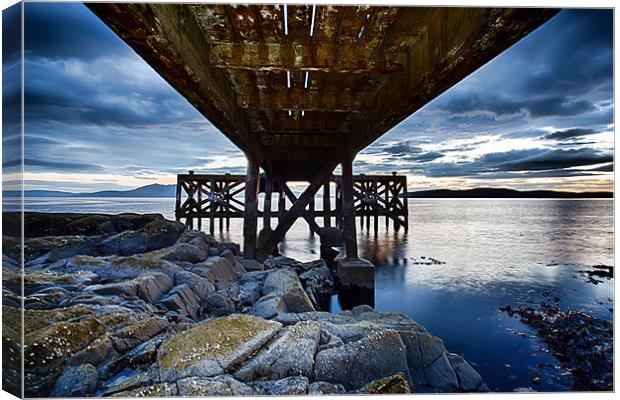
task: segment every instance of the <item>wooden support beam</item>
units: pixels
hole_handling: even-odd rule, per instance
[[[355,220],[354,195],[353,192],[353,182],[352,167],[353,157],[344,159],[341,163],[342,169],[342,197],[343,231],[347,258],[357,258],[358,256],[357,242]]]
[[[273,186],[273,180],[268,173],[265,176],[265,195],[263,211],[263,228],[271,228],[271,205]]]
[[[324,223],[324,227],[330,227],[331,225],[331,215],[330,217],[331,210],[330,187],[330,183],[329,181],[324,184],[323,189],[323,201]]]
[[[299,199],[297,197],[284,180],[280,177],[278,177],[278,184],[283,188],[284,192],[291,202],[294,203]],[[304,211],[302,217],[305,219],[313,233],[319,234],[320,228],[313,218],[311,218],[308,213]]]
[[[243,232],[244,240],[244,258],[248,259],[252,259],[256,258],[257,228],[258,209],[257,198],[259,187],[259,163],[252,157],[248,157],[245,191],[245,206]]]
[[[406,68],[402,63],[395,62],[394,58],[385,53],[374,53],[368,54],[368,47],[351,45],[347,46],[337,46],[327,43],[315,43],[311,46],[302,46],[285,43],[215,42],[210,45],[209,58],[209,64],[215,67],[230,70],[240,69],[276,72],[291,71],[309,71],[314,72],[321,71],[344,74],[348,73],[387,74],[402,71]]]
[[[309,185],[301,195],[294,203],[291,208],[283,217],[274,231],[270,232],[265,241],[261,243],[261,247],[257,251],[257,261],[263,261],[270,254],[271,254],[277,245],[284,237],[286,233],[297,219],[304,214],[305,208],[325,181],[329,178],[338,162],[334,157],[329,157],[321,169],[312,180]]]

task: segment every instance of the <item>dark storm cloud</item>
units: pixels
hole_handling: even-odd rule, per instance
[[[507,152],[487,154],[476,160],[476,163],[485,166],[490,170],[511,171],[525,171],[548,170],[584,166],[614,161],[612,154],[605,154],[593,149],[587,148],[579,148],[577,149],[548,149],[516,150]]]
[[[101,172],[104,170],[101,166],[94,164],[78,162],[73,162],[55,161],[40,159],[32,159],[26,158],[24,162],[24,168],[27,169],[31,167],[36,167],[43,170],[57,171],[82,172]],[[20,158],[14,159],[3,160],[3,168],[9,168],[21,165]]]
[[[589,135],[599,133],[599,131],[593,129],[583,128],[574,128],[572,129],[557,131],[553,132],[546,135],[545,138],[553,140],[562,140],[578,138]]]
[[[60,59],[75,58],[83,60],[90,60],[104,56],[130,56],[132,52],[129,47],[117,38],[115,34],[105,25],[99,22],[95,16],[85,7],[78,4],[56,3],[25,3],[25,24],[28,28],[25,32],[25,47],[28,54],[53,59]]]
[[[576,10],[569,9],[562,12],[547,26],[541,28],[543,34],[547,33],[554,36],[556,40],[545,48],[543,68],[534,69],[532,74],[524,81],[523,88],[526,94],[554,93],[562,96],[582,94],[594,89],[601,87],[605,90],[611,90],[611,77],[613,73],[613,11],[604,9]]]
[[[426,151],[419,147],[412,146],[407,142],[403,142],[401,143],[394,143],[380,149],[380,152],[389,154],[392,158],[419,162],[429,162],[444,156],[444,154],[434,151]]]
[[[440,104],[438,108],[456,115],[483,112],[487,112],[496,115],[497,117],[510,116],[522,113],[526,113],[533,117],[568,116],[579,115],[595,109],[594,105],[590,102],[586,100],[574,100],[563,97],[547,97],[538,99],[518,101],[493,96],[481,97],[477,95],[467,94],[453,98],[444,104]]]

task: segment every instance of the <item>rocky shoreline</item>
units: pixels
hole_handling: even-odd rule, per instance
[[[613,391],[613,322],[593,317],[578,311],[564,311],[557,307],[543,302],[536,308],[523,306],[513,307],[509,305],[500,307],[501,311],[505,312],[510,316],[517,315],[523,323],[535,329],[537,334],[566,370],[567,379],[575,390],[586,391]]]
[[[441,340],[404,314],[380,312],[363,305],[335,314],[319,310],[322,300],[338,287],[338,278],[322,260],[303,263],[284,257],[271,257],[262,264],[242,258],[235,243],[219,243],[206,233],[186,230],[182,224],[164,219],[161,215],[120,214],[116,215],[26,213],[24,297],[25,311],[25,388],[27,397],[70,396],[185,396],[441,392],[488,391],[479,374],[461,356],[449,353]],[[3,302],[4,388],[17,390],[20,360],[20,283],[18,230],[3,229]],[[5,226],[20,218],[15,214],[4,214]]]

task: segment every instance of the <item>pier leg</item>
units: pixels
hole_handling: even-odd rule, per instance
[[[343,229],[347,258],[357,258],[358,256],[356,237],[355,214],[354,203],[353,186],[352,163],[352,158],[348,158],[341,162],[342,170],[342,195],[343,203],[342,207],[343,221]]]
[[[280,189],[279,193],[278,204],[278,223],[281,222],[285,212],[286,202],[286,200],[283,189]]]
[[[324,184],[323,191],[323,203],[324,223],[324,227],[331,227],[331,210],[330,187],[330,183],[329,181]]]
[[[313,222],[309,224],[310,234],[311,236],[314,235],[314,231],[312,227],[312,226],[315,221],[315,197],[312,197],[312,198],[309,203],[308,208],[308,218]]]
[[[271,205],[273,186],[273,180],[269,175],[265,175],[265,195],[263,215],[263,228],[267,228],[271,229]]]
[[[259,187],[259,163],[251,157],[248,157],[247,171],[245,187],[245,205],[243,230],[244,242],[244,258],[248,259],[252,259],[256,258],[257,230],[258,206],[257,198]]]

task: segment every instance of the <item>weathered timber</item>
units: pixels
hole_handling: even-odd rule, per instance
[[[177,187],[175,213],[176,219],[184,222],[189,226],[194,226],[196,221],[212,217],[226,221],[228,229],[230,219],[244,218],[246,175],[226,175],[183,174],[177,176]],[[406,176],[398,175],[353,175],[355,215],[358,220],[368,215],[384,218],[387,225],[391,219],[394,228],[407,227],[408,213],[406,199]],[[323,218],[323,227],[330,227],[333,218],[336,227],[342,227],[342,199],[341,194],[342,176],[331,176],[328,183],[323,184],[323,208],[314,210],[315,218]],[[277,210],[278,223],[286,212],[286,197],[293,204],[298,198],[287,183],[275,174],[272,183],[272,191],[278,193]],[[306,210],[302,215],[313,232],[318,234],[321,228]],[[258,187],[259,192],[266,192],[268,188],[266,176],[262,174]],[[268,207],[265,201],[257,210],[257,218],[262,217],[265,225],[265,214]],[[335,207],[331,208],[331,185],[335,186]],[[376,193],[366,192],[367,182],[376,182],[369,187],[376,187]],[[202,200],[198,201],[198,194],[202,190]]]
[[[243,228],[244,244],[244,258],[252,259],[256,257],[257,229],[258,206],[259,174],[259,164],[252,157],[248,157],[248,161],[245,190],[245,199],[244,222]]]
[[[348,158],[343,160],[341,164],[342,168],[342,187],[343,209],[343,231],[347,258],[357,258],[357,248],[355,218],[354,193],[353,185],[352,164],[352,158]]]
[[[238,5],[138,3],[87,3],[88,7],[107,24],[234,143],[262,165],[266,161],[278,166],[285,180],[312,180],[327,160],[327,153],[334,151],[354,155],[388,130],[555,15],[560,10],[540,8],[408,7],[358,6],[317,6],[313,37],[308,34],[313,21],[308,6],[289,5],[288,34],[284,33],[283,7],[276,5]],[[303,162],[303,168],[295,168],[295,162]]]

